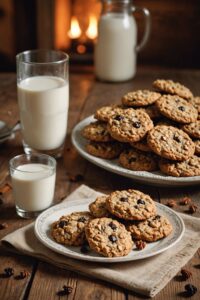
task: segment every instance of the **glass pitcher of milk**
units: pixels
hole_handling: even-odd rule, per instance
[[[112,82],[125,81],[131,79],[136,74],[136,62],[137,52],[143,48],[149,38],[150,28],[150,14],[148,9],[132,6],[132,0],[102,0],[102,10],[98,25],[98,39],[95,48],[95,55],[94,59],[95,67],[95,72],[98,79]],[[137,46],[137,26],[133,14],[135,11],[139,11],[144,15],[145,23],[145,28],[143,37],[140,43]]]

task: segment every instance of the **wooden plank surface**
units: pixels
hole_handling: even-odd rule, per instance
[[[159,188],[135,182],[129,179],[106,171],[97,167],[83,159],[71,145],[70,136],[71,130],[78,121],[92,114],[96,108],[109,103],[119,103],[122,95],[126,92],[135,89],[150,88],[152,80],[163,77],[181,81],[187,85],[193,90],[195,94],[200,94],[200,87],[198,84],[200,80],[200,72],[196,71],[185,71],[150,69],[143,69],[138,71],[136,78],[132,81],[118,84],[108,84],[100,82],[96,82],[92,74],[70,75],[70,106],[69,115],[68,134],[65,147],[64,157],[58,160],[56,191],[55,199],[57,203],[82,183],[103,192],[109,192],[116,189],[131,188],[139,189],[150,194],[155,200],[166,204],[170,199],[174,199],[178,204],[173,208],[178,211],[186,212],[186,207],[179,205],[179,201],[185,196],[189,196],[199,206],[200,191],[198,187],[172,188]],[[59,269],[46,263],[27,257],[6,253],[0,248],[0,274],[6,267],[12,267],[16,274],[25,269],[31,274],[21,281],[11,278],[0,278],[0,299],[58,299],[57,292],[61,289],[63,285],[68,285],[73,288],[72,292],[67,298],[78,300],[92,299],[133,300],[146,298],[135,294],[99,280],[90,279],[77,273]],[[0,74],[0,119],[6,121],[12,126],[19,119],[16,97],[16,79],[14,74]],[[2,196],[0,207],[0,223],[7,223],[8,227],[0,231],[0,238],[10,232],[27,224],[33,220],[23,220],[16,216],[13,199],[11,191]],[[10,182],[8,174],[8,162],[11,157],[15,155],[23,152],[20,133],[16,133],[16,138],[0,145],[0,187],[6,182]],[[169,300],[181,299],[185,283],[175,278],[154,298],[157,300]],[[186,267],[193,272],[192,278],[188,280],[200,289],[199,277],[200,275],[200,254],[198,251]],[[72,182],[72,177],[78,174],[83,175],[83,179],[79,182]],[[191,299],[199,299],[199,292]],[[199,211],[193,215],[199,217]]]

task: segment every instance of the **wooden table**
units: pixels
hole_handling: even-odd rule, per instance
[[[56,192],[55,198],[57,202],[70,193],[82,183],[100,191],[107,192],[117,189],[130,188],[137,188],[152,195],[158,202],[165,203],[170,199],[178,200],[185,196],[189,196],[198,205],[200,210],[199,202],[200,192],[199,186],[192,187],[170,188],[159,188],[136,183],[129,179],[108,172],[93,165],[82,158],[72,146],[70,140],[70,134],[73,127],[82,119],[92,114],[96,108],[109,103],[119,103],[122,95],[128,91],[135,89],[151,88],[152,81],[157,78],[170,78],[181,82],[190,87],[196,96],[200,93],[200,71],[190,71],[162,70],[154,68],[148,69],[144,68],[139,70],[134,80],[124,83],[112,84],[97,82],[91,73],[70,74],[70,103],[68,129],[65,151],[63,159],[58,160]],[[25,269],[31,274],[23,280],[16,280],[12,277],[7,279],[0,277],[0,299],[4,300],[9,299],[43,299],[47,300],[60,298],[55,293],[65,285],[73,287],[72,293],[67,298],[78,300],[96,299],[129,300],[146,298],[113,285],[97,280],[88,278],[76,273],[60,269],[48,264],[29,257],[11,254],[6,252],[1,249],[0,264],[0,274],[5,268],[10,267],[14,268],[16,274]],[[19,119],[16,95],[16,79],[15,74],[0,74],[0,119],[6,121],[12,126]],[[0,224],[5,223],[9,226],[4,229],[0,230],[0,238],[12,231],[25,225],[34,220],[27,220],[21,219],[16,215],[12,193],[9,191],[1,196],[0,209]],[[8,162],[11,157],[23,152],[20,133],[17,133],[15,138],[1,145],[0,146],[0,187],[4,186],[6,182],[10,182],[8,171]],[[186,282],[182,282],[175,278],[153,299],[160,300],[171,300],[183,298],[181,293],[184,289]],[[192,277],[187,281],[198,287],[198,293],[191,298],[194,299],[200,299],[200,251],[188,263],[186,268],[192,272]],[[186,207],[178,205],[173,209],[185,212]],[[83,175],[83,180],[76,182],[75,178],[77,174]],[[193,215],[200,216],[199,211]]]

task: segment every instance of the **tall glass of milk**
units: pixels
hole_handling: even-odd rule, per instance
[[[64,52],[52,50],[31,50],[20,53],[16,56],[17,66],[17,81],[18,101],[24,148],[26,154],[42,152],[57,157],[61,156],[63,151],[67,130],[67,126],[69,98],[68,64],[69,60],[68,55]]]
[[[150,28],[150,14],[148,9],[133,6],[131,0],[102,0],[102,9],[100,18],[98,24],[98,38],[95,47],[95,54],[94,58],[95,68],[95,73],[98,79],[105,81],[117,82],[120,81],[125,81],[133,78],[136,72],[136,64],[137,54],[144,46],[149,38]],[[145,21],[145,28],[143,37],[139,45],[137,42],[137,27],[135,19],[133,15],[134,11],[139,11],[144,15]]]
[[[56,160],[52,157],[45,154],[23,154],[15,157],[11,159],[9,165],[15,203],[16,207],[16,211],[19,216],[25,218],[31,218],[35,217],[44,210],[49,207],[53,204],[54,196],[55,185],[56,171]]]

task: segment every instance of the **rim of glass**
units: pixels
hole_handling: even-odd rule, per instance
[[[41,173],[41,171],[29,171],[19,170],[17,165],[17,167],[16,167],[13,165],[14,161],[19,159],[21,158],[25,158],[27,161],[28,164],[28,158],[42,158],[46,159],[51,162],[51,165],[48,165],[53,171],[56,167],[57,162],[56,161],[53,157],[46,154],[20,154],[10,159],[9,164],[10,168],[19,172],[26,173]],[[20,165],[24,165],[27,163],[23,163]],[[35,162],[36,164],[41,162],[37,161],[39,162]],[[31,161],[30,162],[31,164]]]
[[[23,51],[17,54],[16,56],[16,60],[19,61],[21,62],[19,63],[30,64],[39,64],[37,65],[46,64],[57,64],[70,61],[69,60],[69,55],[66,53],[60,50],[44,49],[35,49],[33,50],[29,50]],[[39,52],[49,52],[61,54],[63,55],[63,59],[59,59],[55,61],[44,62],[30,61],[24,61],[19,57],[22,57],[22,55],[25,55],[29,53],[35,53]]]

